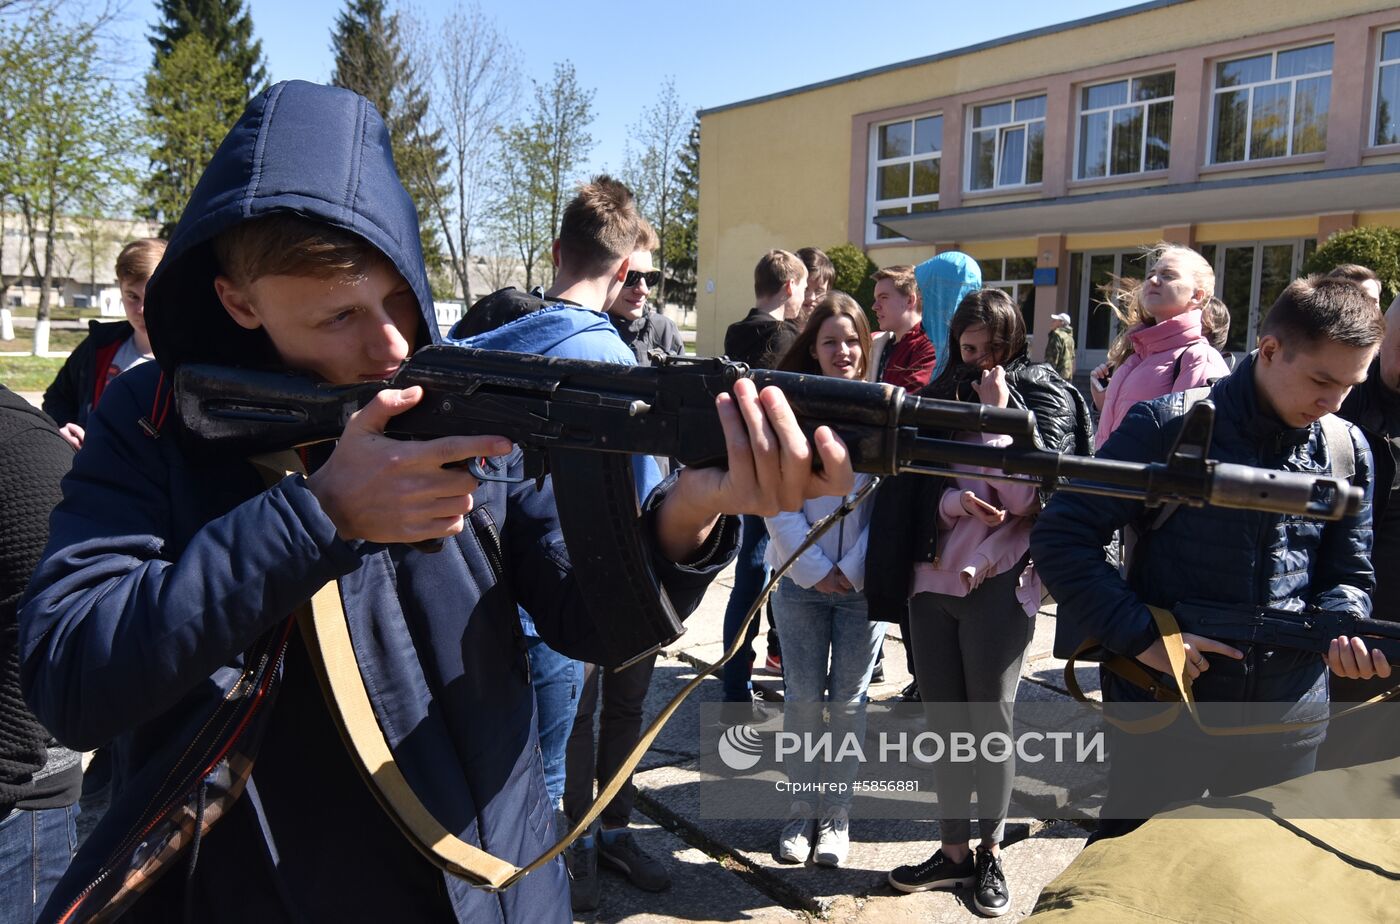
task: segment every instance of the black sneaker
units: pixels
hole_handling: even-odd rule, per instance
[[[598,854],[597,843],[599,832],[595,824],[588,844],[582,837],[565,849],[565,860],[570,882],[571,909],[576,912],[595,911],[599,906],[600,889],[598,873]]]
[[[625,831],[613,838],[599,836],[599,857],[603,863],[614,868],[628,877],[632,884],[646,891],[659,892],[669,887],[671,883],[670,877],[662,863],[641,849],[631,831]]]
[[[921,702],[917,681],[913,681],[900,692],[900,701],[907,703],[917,703]]]
[[[971,854],[960,863],[954,863],[947,858],[940,849],[922,864],[898,867],[888,874],[888,880],[891,886],[900,892],[911,893],[943,888],[965,887],[973,884],[977,871]]]
[[[976,880],[973,895],[974,908],[984,916],[997,917],[1007,913],[1011,907],[1008,888],[999,857],[988,848],[979,845],[975,853]]]

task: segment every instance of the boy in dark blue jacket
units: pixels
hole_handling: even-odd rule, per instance
[[[503,456],[511,474],[520,474],[521,455],[499,437],[449,437],[411,444],[385,438],[384,424],[422,398],[419,389],[385,390],[351,418],[337,444],[306,453],[306,469],[267,487],[247,460],[201,446],[170,413],[170,377],[185,362],[306,370],[333,385],[384,379],[418,346],[438,340],[413,205],[396,176],[384,123],[365,99],[345,91],[293,81],[275,86],[252,102],[209,163],[150,286],[146,314],[157,361],[115,381],[91,421],[22,615],[22,666],[28,701],[61,740],[83,749],[114,741],[113,802],[45,909],[49,920],[74,920],[126,908],[129,921],[567,921],[571,917],[562,864],[555,861],[499,895],[443,874],[417,853],[357,775],[313,675],[309,653],[287,616],[334,580],[375,718],[414,794],[449,833],[518,866],[542,853],[554,835],[542,774],[517,610],[524,605],[549,645],[579,660],[601,656],[591,620],[572,575],[549,485],[481,483],[445,463],[481,455]],[[679,610],[689,612],[736,545],[734,514],[794,508],[805,495],[847,491],[853,477],[842,445],[824,428],[809,446],[780,393],[741,388],[716,402],[730,445],[729,470],[691,470],[657,488],[643,516],[658,573]],[[621,285],[636,234],[624,213],[603,222],[575,265],[582,286],[607,293]],[[441,552],[419,551],[408,544],[446,538]]]
[[[1132,657],[1152,671],[1170,674],[1165,647],[1147,605],[1170,608],[1183,601],[1302,609],[1313,606],[1368,616],[1374,579],[1371,563],[1370,453],[1359,429],[1339,422],[1352,446],[1354,483],[1366,485],[1366,502],[1358,515],[1333,523],[1255,511],[1183,506],[1142,537],[1133,556],[1131,585],[1104,558],[1102,551],[1116,529],[1143,524],[1148,513],[1141,502],[1060,492],[1047,504],[1032,533],[1031,556],[1057,604],[1056,655],[1068,658],[1085,639],[1095,639],[1110,653]],[[1285,289],[1263,322],[1259,348],[1209,391],[1217,412],[1210,456],[1219,461],[1312,474],[1328,474],[1342,467],[1332,454],[1321,418],[1336,411],[1351,388],[1363,382],[1384,330],[1378,309],[1351,283],[1301,278]],[[1142,823],[1137,818],[1174,802],[1247,791],[1311,772],[1326,725],[1313,724],[1280,734],[1206,736],[1184,715],[1165,733],[1141,736],[1110,729],[1109,787],[1096,837],[1122,834]],[[1336,638],[1326,659],[1293,648],[1235,647],[1214,639],[1183,633],[1193,691],[1199,702],[1245,702],[1278,704],[1256,710],[1298,724],[1326,713],[1328,671],[1351,678],[1390,674],[1383,653],[1369,652],[1361,639]],[[1141,462],[1164,462],[1184,419],[1184,395],[1179,393],[1135,405],[1098,455],[1105,458]],[[1107,670],[1101,672],[1104,702],[1154,702],[1145,691]]]

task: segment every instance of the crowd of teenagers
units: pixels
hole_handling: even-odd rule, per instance
[[[615,671],[597,626],[611,614],[586,600],[572,572],[550,481],[525,478],[522,452],[497,436],[451,436],[409,443],[384,437],[390,420],[421,402],[422,389],[385,389],[349,418],[339,439],[254,463],[193,436],[171,409],[174,372],[192,362],[309,373],[331,386],[383,381],[417,348],[440,341],[412,203],[395,172],[385,125],[365,100],[347,91],[292,81],[256,97],[214,155],[170,240],[127,244],[116,265],[128,321],[94,326],[36,408],[0,387],[0,904],[0,922],[86,920],[100,913],[135,921],[563,921],[600,905],[600,866],[651,892],[671,885],[666,863],[644,850],[630,829],[636,793],[630,779],[563,855],[502,892],[476,888],[419,851],[380,777],[345,746],[351,723],[322,693],[334,684],[311,626],[328,611],[347,629],[367,702],[400,776],[447,841],[523,866],[576,826],[639,740],[655,654]],[[1055,651],[1063,658],[1089,639],[1157,674],[1170,674],[1165,645],[1149,611],[1207,592],[1212,602],[1391,616],[1400,587],[1400,503],[1400,306],[1382,314],[1376,274],[1356,265],[1292,282],[1262,318],[1257,346],[1235,362],[1220,352],[1230,324],[1209,263],[1186,245],[1152,248],[1142,279],[1119,279],[1105,295],[1122,332],[1083,393],[1073,384],[1075,339],[1068,315],[1055,314],[1041,351],[1033,350],[1020,304],[982,281],[976,260],[956,251],[875,272],[872,305],[836,290],[833,263],[817,248],[763,253],[754,270],[754,307],[724,333],[724,353],[753,367],[893,385],[926,397],[1032,411],[1045,449],[1136,462],[1163,462],[1190,402],[1207,395],[1217,408],[1212,457],[1268,469],[1346,476],[1366,491],[1361,512],[1334,523],[1204,506],[1156,518],[1124,569],[1121,536],[1150,520],[1143,503],[996,481],[968,466],[947,477],[895,476],[796,559],[771,596],[765,668],[781,675],[787,730],[862,734],[888,631],[898,633],[912,679],[896,697],[923,704],[932,731],[1008,732],[1035,619],[1049,595],[1057,604]],[[805,435],[781,392],[742,381],[714,402],[729,452],[725,470],[637,458],[639,526],[652,567],[678,613],[691,613],[722,569],[736,567],[722,631],[732,645],[773,569],[793,557],[812,525],[867,485],[828,426]],[[446,342],[631,365],[685,352],[680,330],[653,301],[656,237],[623,184],[603,175],[584,185],[562,213],[549,288],[494,293],[472,307]],[[1291,780],[1327,761],[1322,725],[1294,732],[1193,742],[1189,763],[1169,741],[1110,732],[1108,792],[1096,839],[1129,833],[1146,813],[1124,791],[1147,779],[1159,805]],[[996,917],[1012,907],[1000,853],[1015,771],[1014,759],[936,765],[939,841],[926,861],[888,872],[899,892],[971,887],[976,911]],[[1326,657],[1183,636],[1197,699],[1314,705],[1369,696],[1391,666],[1359,639],[1337,638]],[[780,861],[838,867],[848,861],[855,758],[793,764],[791,812],[772,832]],[[755,685],[757,618],[719,680],[734,722],[769,719],[777,684]],[[81,790],[107,789],[110,805],[79,847],[75,807]],[[1105,702],[1141,702],[1146,692],[1104,672]],[[490,456],[511,480],[480,480],[452,462]],[[1268,761],[1239,761],[1240,747],[1274,749]],[[968,433],[953,438],[1001,446],[1009,437]],[[80,752],[96,751],[84,781]]]

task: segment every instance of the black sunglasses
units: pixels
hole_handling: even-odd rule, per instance
[[[638,270],[629,270],[625,276],[624,287],[629,288],[635,287],[641,280],[645,280],[649,288],[655,288],[661,279],[661,272],[657,270],[643,272]]]

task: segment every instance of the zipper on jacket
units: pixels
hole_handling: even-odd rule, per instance
[[[497,527],[487,507],[480,507],[469,516],[473,533],[487,560],[494,579],[498,584],[504,580],[503,548]],[[527,685],[532,682],[532,664],[529,650],[520,621],[517,603],[517,613],[513,624],[517,645],[523,656],[524,662],[524,679]]]

